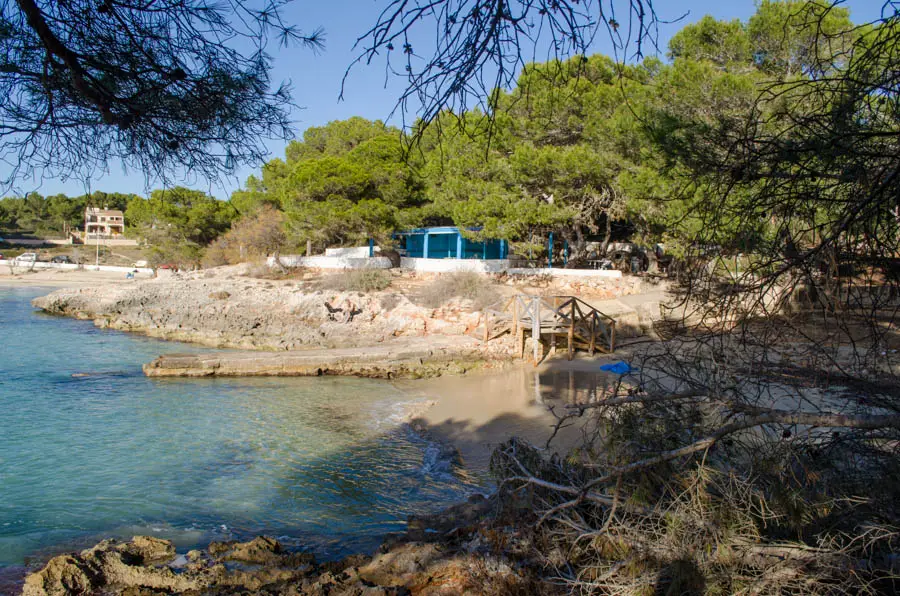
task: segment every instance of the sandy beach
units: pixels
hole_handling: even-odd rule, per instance
[[[562,357],[550,358],[537,367],[523,362],[499,371],[481,371],[458,377],[449,376],[419,381],[396,381],[395,385],[419,399],[428,400],[430,407],[419,412],[413,423],[424,427],[438,438],[457,447],[467,467],[477,472],[487,472],[491,453],[497,445],[513,436],[524,438],[536,445],[545,445],[557,420],[550,408],[562,414],[565,404],[586,401],[617,381],[617,375],[599,370],[600,365],[621,359],[614,356],[577,357],[571,362]],[[578,425],[566,429],[555,437],[548,449],[562,453],[575,446],[580,438]]]
[[[80,287],[94,285],[107,284],[132,283],[136,280],[128,279],[124,273],[116,272],[83,270],[79,271],[45,270],[38,270],[29,272],[10,274],[9,269],[0,262],[0,285],[63,287]],[[138,273],[137,280],[151,279],[148,275]]]

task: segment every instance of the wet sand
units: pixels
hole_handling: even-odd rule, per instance
[[[394,384],[417,399],[430,400],[431,406],[418,413],[415,422],[425,427],[439,439],[450,442],[458,448],[467,468],[477,473],[487,472],[491,453],[496,446],[513,436],[521,437],[538,446],[545,446],[557,420],[551,408],[562,414],[566,404],[589,401],[614,385],[619,376],[598,369],[603,364],[619,360],[620,356],[613,356],[578,357],[570,362],[563,358],[550,359],[537,368],[529,364],[519,364],[498,372],[479,372],[460,377],[444,377],[422,381],[399,381]],[[564,453],[576,445],[581,437],[579,425],[575,425],[562,431],[549,446],[550,451]]]

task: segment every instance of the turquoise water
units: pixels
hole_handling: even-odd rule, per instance
[[[387,382],[348,378],[152,380],[141,375],[141,364],[164,352],[202,350],[94,327],[91,323],[35,313],[29,301],[49,289],[0,287],[0,571],[58,550],[81,547],[103,537],[147,533],[175,540],[181,551],[216,539],[243,538],[262,533],[278,536],[284,543],[329,557],[373,549],[386,532],[402,530],[408,514],[436,510],[479,489],[476,484],[437,456],[436,448],[398,423],[410,399]]]

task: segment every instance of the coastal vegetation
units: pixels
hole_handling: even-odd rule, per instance
[[[383,270],[354,270],[345,272],[331,274],[324,277],[318,282],[318,287],[324,290],[334,290],[344,292],[378,292],[387,289],[393,281],[390,272]]]
[[[426,94],[425,118],[404,130],[357,118],[310,129],[224,203],[182,188],[128,201],[131,223],[162,260],[197,264],[203,253],[215,264],[249,260],[307,246],[356,245],[372,238],[387,249],[397,228],[452,222],[474,238],[504,238],[522,255],[538,249],[552,232],[569,242],[572,265],[586,258],[589,241],[605,245],[625,235],[647,245],[661,241],[678,258],[672,277],[678,304],[654,331],[655,340],[628,352],[627,374],[585,400],[555,406],[557,423],[544,447],[511,438],[495,451],[491,465],[498,482],[497,510],[516,513],[503,534],[483,520],[476,533],[494,550],[539,572],[534,590],[606,594],[833,594],[896,593],[900,518],[900,411],[897,315],[900,261],[898,210],[900,118],[897,71],[900,49],[897,12],[867,24],[854,24],[845,7],[805,0],[762,1],[748,21],[699,20],[672,37],[666,61],[650,57],[628,64],[607,57],[581,55],[521,66],[514,82],[484,88],[479,62],[466,63],[452,37],[422,69],[410,67],[411,84]],[[437,329],[458,337],[478,326],[477,312],[460,315],[465,324],[401,303],[418,321],[384,307],[376,274],[335,280],[333,294],[367,287],[373,294],[344,295],[323,309],[321,293],[256,280],[245,283],[246,301],[278,299],[291,306],[291,325],[257,309],[228,310],[232,284],[195,273],[164,285],[136,287],[122,309],[99,290],[58,294],[44,302],[50,312],[79,313],[124,328],[247,347],[289,350],[302,346],[372,342]],[[488,290],[459,275],[436,285],[430,303],[455,293],[477,301]],[[167,301],[158,288],[205,297],[178,312],[145,309],[145,301]],[[551,453],[559,432],[579,424],[581,443],[562,455]],[[481,85],[483,104],[467,110],[449,101]],[[461,84],[448,90],[431,75],[439,61]],[[457,15],[438,11],[431,15],[453,32]],[[371,47],[392,43],[390,20]],[[518,26],[501,9],[496,29]],[[230,325],[247,331],[231,344]],[[577,27],[565,39],[580,47]]]
[[[501,299],[501,295],[496,286],[489,277],[473,272],[455,272],[440,276],[421,290],[421,301],[425,306],[438,307],[449,299],[454,297],[472,301],[473,307],[479,311],[492,305]]]
[[[0,228],[49,232],[77,226],[86,203],[125,209],[129,230],[149,244],[152,259],[196,266],[209,246],[208,263],[230,263],[286,250],[361,245],[371,239],[388,248],[394,231],[422,225],[457,225],[469,238],[505,238],[521,256],[540,254],[550,233],[568,242],[569,262],[576,266],[588,256],[588,241],[606,247],[612,239],[630,239],[644,244],[665,243],[668,252],[685,257],[699,245],[714,245],[724,252],[751,254],[783,238],[789,219],[746,205],[768,174],[746,170],[746,179],[729,186],[728,176],[739,164],[721,163],[753,122],[759,134],[776,135],[786,112],[824,110],[800,85],[839,67],[854,50],[857,54],[889,27],[855,26],[845,8],[835,7],[823,12],[815,2],[763,2],[747,22],[704,19],[685,27],[671,39],[667,63],[653,56],[628,66],[600,54],[524,65],[512,89],[492,92],[488,110],[444,111],[406,131],[358,117],[307,129],[301,139],[288,143],[284,157],[269,161],[226,201],[216,201],[204,193],[179,187],[154,190],[148,198],[100,193],[75,198],[30,196],[4,199],[0,207]],[[234,242],[224,235],[231,224],[247,217],[242,227],[257,225],[261,208],[274,209],[262,218],[280,217],[281,231],[271,230],[276,243]],[[732,216],[712,219],[725,186]],[[806,236],[822,225],[813,214]],[[811,205],[803,212],[823,211]]]

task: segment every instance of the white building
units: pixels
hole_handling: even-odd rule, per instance
[[[123,238],[125,232],[124,215],[122,211],[118,210],[103,209],[95,207],[87,207],[85,214],[85,239],[108,239]]]

